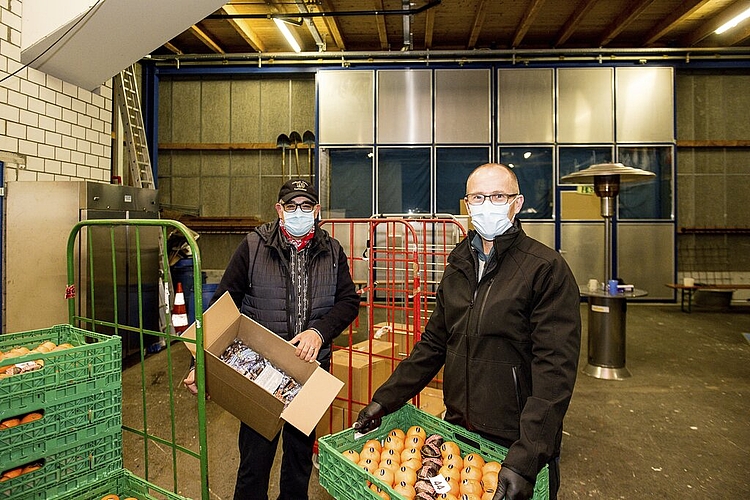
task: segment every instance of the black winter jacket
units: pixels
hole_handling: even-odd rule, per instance
[[[290,246],[281,240],[284,236],[280,233],[278,220],[261,225],[249,233],[233,254],[211,303],[228,291],[240,311],[286,340],[291,340],[294,329],[289,317],[287,306],[292,295],[289,270]],[[320,350],[317,359],[324,368],[328,369],[331,353],[331,342],[357,317],[360,300],[350,275],[347,258],[339,242],[322,229],[317,228],[314,237],[308,244],[307,272],[309,287],[308,294],[310,307],[307,328],[315,328],[323,336],[323,345]]]
[[[544,465],[559,454],[563,417],[567,410],[576,378],[581,330],[579,289],[567,264],[558,253],[526,235],[516,220],[516,229],[495,238],[494,247],[497,258],[490,262],[481,280],[477,282],[477,256],[470,244],[474,231],[452,251],[437,293],[435,308],[419,341],[408,358],[399,365],[389,380],[374,393],[373,399],[393,412],[415,395],[435,376],[444,363],[444,398],[447,409],[445,418],[510,449],[504,464],[533,482]]]

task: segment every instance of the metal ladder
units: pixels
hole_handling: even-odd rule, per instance
[[[128,147],[131,176],[135,186],[140,187],[155,189],[153,174],[145,134],[145,129],[135,74],[135,65],[131,65],[113,78],[114,88],[122,120]]]

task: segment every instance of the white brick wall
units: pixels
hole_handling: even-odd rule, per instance
[[[20,53],[22,1],[0,0],[0,99],[0,160],[5,161],[5,180],[66,180],[85,179],[109,183],[111,176],[111,138],[112,95],[111,82],[106,82],[94,93],[31,68],[24,68],[20,63]]]

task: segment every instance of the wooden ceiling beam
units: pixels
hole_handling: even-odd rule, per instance
[[[183,55],[183,52],[170,42],[167,42],[163,44],[163,46],[172,52],[177,55]]]
[[[598,0],[584,0],[579,2],[575,10],[567,20],[560,31],[557,36],[557,40],[553,46],[558,47],[566,42],[578,28],[588,12],[594,7]]]
[[[684,20],[701,8],[713,0],[692,0],[690,1],[683,1],[679,7],[671,14],[659,23],[647,34],[644,42],[644,46],[652,46],[655,42],[663,37],[668,33],[679,26]]]
[[[425,22],[425,49],[431,49],[434,34],[435,16],[435,9],[430,9],[426,11]]]
[[[337,47],[342,51],[346,50],[346,44],[344,39],[334,16],[324,16],[323,18],[325,26],[333,39]],[[330,0],[320,0],[319,3],[320,6],[318,10],[322,12],[334,12],[335,10]]]
[[[473,24],[469,39],[467,43],[467,49],[474,49],[483,27],[486,16],[486,11],[488,0],[480,0],[480,1],[476,8],[476,13]]]
[[[265,52],[266,48],[264,43],[255,32],[248,21],[244,19],[228,19],[230,24],[250,46],[256,51]],[[226,4],[221,10],[225,13],[231,15],[235,15],[240,14],[240,10],[230,4]]]
[[[718,28],[750,7],[750,0],[741,0],[733,4],[717,15],[713,17],[693,31],[690,35],[684,38],[681,45],[685,47],[692,47],[711,35]]]
[[[525,13],[514,35],[511,45],[514,48],[518,46],[530,28],[544,3],[546,0],[532,0],[532,1]]]
[[[388,34],[385,21],[385,17],[381,15],[377,15],[375,18],[381,50],[389,50]],[[382,0],[373,0],[373,9],[376,11],[384,11],[385,9],[384,4]]]
[[[190,27],[189,31],[208,47],[215,52],[220,54],[224,54],[225,52],[213,39],[200,28],[196,24]]]
[[[601,47],[605,46],[615,38],[648,7],[656,0],[640,0],[621,13],[610,26],[606,29],[604,34],[599,43],[600,48]]]

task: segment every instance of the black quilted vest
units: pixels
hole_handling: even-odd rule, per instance
[[[289,272],[289,255],[290,249],[279,241],[280,236],[276,225],[274,231],[262,233],[258,231],[250,232],[245,239],[249,247],[248,286],[242,301],[241,312],[259,323],[286,340],[290,340],[293,336],[294,327],[288,313],[287,305],[292,299],[292,284]],[[307,261],[309,311],[308,322],[322,317],[333,307],[336,295],[338,270],[337,266],[340,247],[339,243],[319,229],[315,236],[309,243]],[[324,344],[318,356],[318,360],[327,359],[330,355],[330,344]]]

